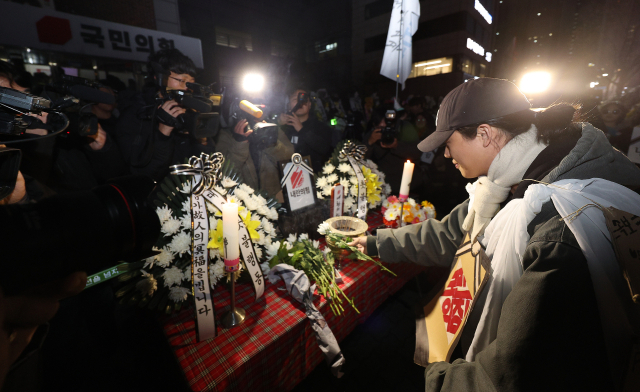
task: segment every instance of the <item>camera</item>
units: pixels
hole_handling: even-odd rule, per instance
[[[53,196],[36,203],[0,206],[0,246],[4,253],[0,265],[0,285],[6,296],[26,292],[32,287],[66,276],[75,271],[84,271],[91,274],[113,266],[120,261],[137,261],[153,255],[152,247],[160,234],[160,221],[149,198],[156,184],[146,176],[131,176],[115,179],[93,190]],[[7,153],[1,152],[0,158]],[[8,159],[16,159],[14,155]]]
[[[236,140],[241,141],[248,140],[250,143],[258,148],[268,148],[276,145],[278,138],[278,126],[274,123],[258,122],[263,116],[263,110],[250,102],[246,100],[242,100],[235,98],[230,107],[229,123],[231,128],[235,127],[238,121],[245,119],[248,123],[248,127],[253,130],[253,133],[247,137],[234,133],[233,136]]]
[[[396,112],[393,110],[387,110],[385,114],[385,120],[386,126],[381,132],[381,138],[380,140],[381,144],[389,145],[392,144],[397,137],[398,131],[398,123],[396,120]]]
[[[31,138],[31,135],[25,135],[26,129],[36,129],[40,128],[52,131],[60,132],[68,126],[68,118],[64,115],[54,110],[55,108],[51,100],[41,97],[25,93],[9,88],[0,87],[0,135],[2,139],[0,143],[7,144]],[[39,114],[45,111],[49,113],[48,123],[44,124],[40,119],[34,116],[29,116],[26,112]]]
[[[299,92],[297,97],[297,101],[295,106],[289,111],[286,113],[293,116],[302,106],[308,102],[309,102],[309,98],[307,93],[303,92]]]

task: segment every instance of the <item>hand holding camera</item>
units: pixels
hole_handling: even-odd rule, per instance
[[[281,117],[284,117],[285,123],[285,124],[293,126],[293,128],[297,131],[295,132],[300,132],[303,126],[301,121],[297,116],[288,114],[285,114]]]
[[[248,138],[254,131],[250,128],[246,125],[248,125],[248,121],[246,119],[242,119],[238,121],[234,127],[234,133],[235,133],[245,138]],[[242,143],[247,142],[248,142],[248,139],[241,141]]]
[[[179,116],[186,113],[186,109],[182,107],[174,100],[168,100],[161,105],[158,109],[159,112],[158,115],[160,122],[158,126],[159,131],[166,136],[170,136],[171,133],[176,126],[177,121]]]

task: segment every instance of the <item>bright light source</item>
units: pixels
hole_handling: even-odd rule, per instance
[[[542,92],[548,89],[550,85],[551,81],[551,75],[547,72],[531,72],[524,75],[521,80],[520,85],[520,89],[525,93],[537,93]]]
[[[537,13],[537,16],[541,16],[541,13]]]
[[[603,73],[602,76],[604,77],[608,76],[608,73]]]
[[[243,80],[243,90],[250,92],[256,92],[261,91],[264,85],[264,80],[263,76],[256,74],[246,74]]]
[[[487,62],[491,62],[492,58],[492,53],[487,51],[485,54],[485,58]]]
[[[492,23],[492,17],[490,14],[479,1],[480,0],[475,0],[475,4],[474,6],[475,8],[486,21],[490,24]]]
[[[590,82],[590,88],[593,88],[600,83],[597,82]]]
[[[436,60],[438,61],[433,61],[424,63],[420,63],[415,65],[416,67],[427,66],[427,65],[440,63],[443,61],[441,60]]]
[[[467,48],[471,50],[481,56],[485,56],[485,51],[483,47],[470,38],[468,38],[467,41]]]
[[[26,51],[29,52],[32,50],[30,48],[26,48]]]

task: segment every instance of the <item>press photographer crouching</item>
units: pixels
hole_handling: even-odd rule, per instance
[[[116,139],[126,163],[131,173],[148,175],[157,181],[162,180],[168,173],[170,164],[183,163],[184,159],[202,152],[213,153],[215,148],[213,139],[218,130],[217,113],[211,113],[213,106],[211,101],[203,91],[200,95],[194,94],[192,89],[201,87],[195,84],[196,69],[192,60],[176,49],[165,49],[150,55],[147,67],[149,82],[142,92],[130,98],[129,102],[123,102],[120,110],[121,114],[116,127]]]
[[[401,178],[402,178],[403,162],[409,160],[415,163],[419,160],[421,153],[417,147],[417,143],[413,142],[398,141],[400,131],[399,127],[399,123],[394,110],[387,110],[380,108],[373,111],[367,127],[368,131],[364,136],[363,140],[367,146],[366,158],[371,160],[376,163],[381,171],[386,174],[386,178],[392,189],[393,194],[399,194]],[[411,186],[412,189],[419,189],[421,182],[421,176],[414,176]]]
[[[242,175],[246,184],[255,189],[262,189],[282,202],[283,198],[281,191],[278,167],[277,162],[289,160],[294,152],[294,148],[283,131],[274,124],[263,121],[263,111],[247,101],[237,98],[230,104],[230,112],[227,122],[229,127],[222,129],[219,133],[216,147],[216,151],[222,153],[228,161],[232,162]]]

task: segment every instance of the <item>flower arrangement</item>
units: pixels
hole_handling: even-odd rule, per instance
[[[115,294],[122,302],[137,302],[140,306],[167,311],[178,310],[192,292],[191,283],[191,238],[192,234],[190,197],[191,191],[190,178],[180,176],[170,175],[163,182],[155,204],[159,206],[156,211],[161,223],[161,234],[154,249],[160,253],[141,261],[129,265],[130,271],[117,278],[123,285]],[[239,214],[245,223],[255,247],[256,255],[261,262],[262,271],[266,274],[269,270],[268,264],[265,260],[266,251],[276,237],[277,201],[241,183],[240,177],[228,171],[228,164],[225,176],[214,188],[217,192],[226,197],[228,201],[239,204]],[[212,290],[225,275],[223,257],[222,214],[212,203],[204,199],[208,210],[209,226],[209,277]]]
[[[338,144],[338,145],[332,156],[322,169],[322,175],[317,174],[316,185],[318,199],[322,199],[330,196],[332,187],[338,183],[344,186],[344,214],[355,214],[357,210],[358,182],[357,178],[353,169],[347,158],[340,159],[339,154],[345,142]],[[391,192],[391,188],[389,184],[385,182],[385,175],[378,170],[378,166],[372,160],[363,160],[361,163],[361,169],[367,184],[367,200],[369,208],[375,208],[380,206],[382,199],[387,197]]]
[[[430,218],[435,218],[436,214],[435,207],[429,201],[424,201],[419,205],[414,199],[410,198],[404,203],[400,202],[396,196],[390,196],[382,203],[383,223],[388,227],[394,228],[408,224],[418,223]]]

